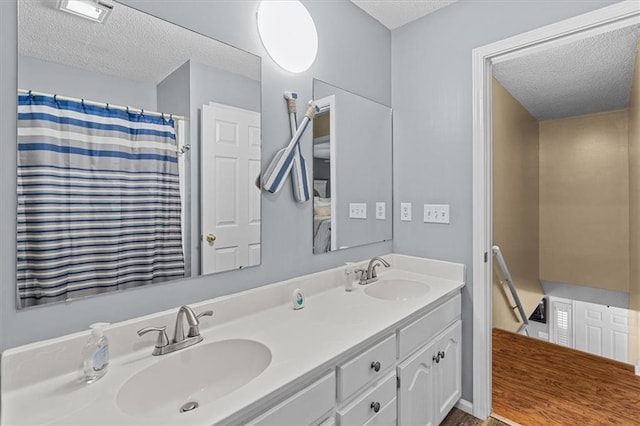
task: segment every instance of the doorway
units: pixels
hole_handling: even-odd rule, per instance
[[[473,227],[474,319],[473,412],[476,417],[487,418],[491,412],[492,370],[492,294],[493,264],[491,257],[494,232],[493,215],[493,131],[492,127],[493,65],[565,45],[636,24],[640,23],[640,6],[635,2],[622,2],[606,8],[476,49],[473,53],[474,162],[473,203]]]

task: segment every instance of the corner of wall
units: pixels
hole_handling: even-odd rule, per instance
[[[629,228],[630,280],[629,294],[630,298],[630,332],[631,340],[629,344],[630,350],[629,359],[633,362],[640,361],[640,263],[637,259],[640,259],[640,42],[636,54],[635,69],[631,91],[628,114],[629,146],[629,178],[630,224]]]

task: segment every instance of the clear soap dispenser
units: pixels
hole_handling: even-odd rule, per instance
[[[109,351],[108,342],[103,329],[110,323],[95,323],[90,326],[91,331],[91,335],[85,345],[83,352],[84,378],[86,383],[92,383],[103,377],[107,373],[109,361]]]

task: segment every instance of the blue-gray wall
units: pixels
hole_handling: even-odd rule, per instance
[[[463,398],[472,402],[472,290],[473,284],[472,257],[472,49],[611,4],[616,2],[584,0],[532,1],[462,0],[392,32],[392,84],[394,119],[394,252],[465,263],[468,267],[467,286],[463,291]],[[427,224],[422,222],[422,207],[423,203],[447,203],[451,204],[450,225]],[[413,202],[413,222],[399,221],[399,202]]]
[[[18,79],[18,87],[21,89],[38,91],[51,94],[55,94],[124,106],[130,106],[155,111],[157,110],[156,98],[156,88],[154,84],[125,79],[105,74],[101,74],[34,58],[25,56],[19,56],[18,65],[20,72]]]
[[[226,294],[337,266],[347,261],[362,259],[392,251],[391,242],[369,245],[349,250],[313,256],[312,252],[311,203],[301,205],[295,202],[289,184],[279,194],[262,196],[262,265],[254,268],[130,290],[86,299],[17,311],[15,307],[16,148],[16,97],[16,63],[17,59],[16,0],[0,1],[0,93],[0,139],[4,153],[0,158],[0,250],[0,349],[6,348],[85,329],[90,323],[101,320],[114,322],[193,302]],[[299,74],[291,74],[279,68],[264,51],[257,32],[256,15],[258,1],[206,1],[126,0],[127,4],[246,50],[262,57],[262,117],[263,167],[290,138],[288,115],[282,96],[285,89],[298,92],[302,103],[312,98],[312,78],[320,78],[388,105],[391,101],[391,36],[389,31],[347,0],[328,2],[304,2],[316,23],[319,37],[318,57],[309,71]],[[307,132],[302,142],[305,158],[312,158],[312,134]]]

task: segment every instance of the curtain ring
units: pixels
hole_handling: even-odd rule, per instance
[[[59,103],[57,99],[57,94],[55,94],[53,96],[54,102],[55,102],[57,107],[59,108],[60,107]]]
[[[173,115],[171,112],[169,121],[173,120]]]
[[[141,109],[139,116],[140,114],[140,116],[144,116],[144,109]]]
[[[108,112],[109,110],[109,103],[106,103],[105,108]]]
[[[81,99],[81,103],[83,111],[87,112],[86,111],[85,106],[85,102],[84,99]]]
[[[126,109],[127,114],[129,114],[130,113],[129,108],[129,106],[127,106]]]

